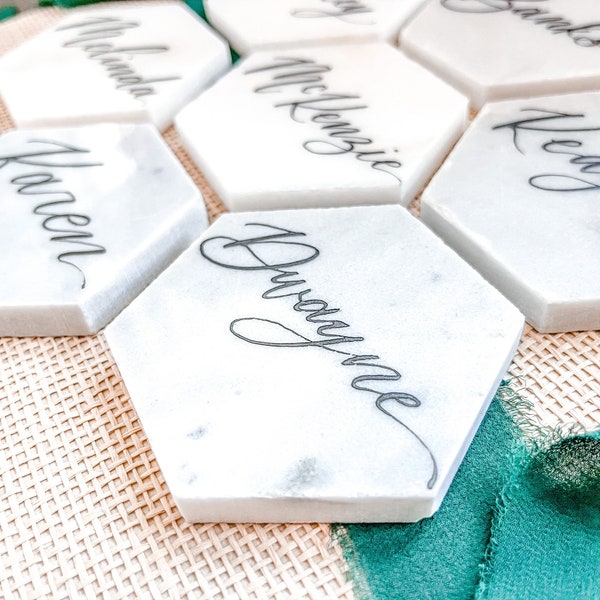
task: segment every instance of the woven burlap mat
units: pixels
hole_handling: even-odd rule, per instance
[[[353,598],[351,584],[346,581],[347,568],[328,525],[191,524],[184,521],[174,505],[102,334],[86,337],[34,338],[0,338],[0,590],[1,598],[111,598],[312,598]],[[600,332],[541,335],[528,326],[511,369],[532,401],[542,424],[578,424],[589,430],[600,427]],[[50,24],[63,13],[58,9],[39,9],[0,24],[0,55]],[[225,209],[182,148],[173,127],[165,133],[165,138],[202,191],[212,220]],[[13,127],[10,118],[0,102],[0,133]]]

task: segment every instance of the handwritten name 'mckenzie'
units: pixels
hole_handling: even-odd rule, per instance
[[[251,272],[264,271],[271,281],[261,296],[264,300],[286,302],[295,313],[300,313],[308,325],[316,330],[308,337],[277,321],[263,318],[242,316],[233,320],[229,326],[230,333],[247,343],[275,348],[313,348],[333,353],[339,357],[342,366],[360,370],[358,374],[353,376],[350,383],[351,388],[372,395],[377,409],[409,433],[427,454],[432,465],[427,487],[431,490],[438,477],[437,462],[429,446],[418,434],[390,411],[394,403],[410,409],[421,407],[421,401],[413,394],[393,389],[402,377],[399,371],[383,363],[378,355],[363,353],[355,348],[366,338],[348,333],[351,325],[339,319],[340,308],[331,306],[327,300],[317,297],[300,274],[298,268],[317,259],[320,254],[319,249],[303,241],[307,234],[264,223],[246,223],[251,232],[248,237],[240,239],[228,236],[216,236],[204,240],[199,247],[201,256],[214,265],[226,269]],[[286,256],[281,260],[264,258],[270,251],[276,250],[277,256]]]
[[[263,82],[252,89],[255,94],[275,94],[276,100],[272,106],[286,111],[291,119],[297,123],[310,125],[311,132],[316,124],[321,133],[319,137],[306,140],[303,144],[304,150],[313,154],[326,156],[337,155],[349,155],[366,166],[383,173],[401,182],[399,170],[402,165],[392,151],[379,148],[375,141],[354,124],[351,116],[355,111],[368,110],[368,106],[359,95],[331,91],[325,79],[325,74],[332,71],[332,67],[307,58],[287,57],[275,57],[268,63],[247,70],[243,73],[252,78],[263,77]]]
[[[70,48],[84,50],[87,58],[96,62],[104,68],[108,77],[114,79],[116,89],[122,89],[138,99],[157,94],[156,85],[180,79],[179,75],[166,75],[158,77],[145,77],[138,72],[135,65],[136,59],[141,56],[159,54],[170,51],[168,45],[127,45],[126,40],[123,45],[117,45],[107,40],[126,37],[128,31],[139,28],[141,24],[135,21],[108,16],[106,17],[89,17],[84,20],[58,27],[55,31],[62,32],[66,31],[73,34],[62,44],[64,48]]]
[[[78,169],[100,167],[101,163],[81,161],[89,150],[50,140],[29,140],[21,152],[0,156],[0,179],[3,174],[3,170],[13,166],[8,183],[13,185],[17,195],[24,202],[31,202],[32,214],[41,217],[40,227],[50,235],[49,241],[57,246],[56,260],[77,272],[81,283],[81,288],[86,288],[86,276],[78,261],[81,257],[106,253],[106,247],[91,241],[95,236],[88,228],[92,218],[76,208],[77,198],[65,185],[57,173],[66,169]],[[5,181],[1,181],[0,185],[4,186]]]

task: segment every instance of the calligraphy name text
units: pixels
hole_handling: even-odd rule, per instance
[[[36,149],[26,150],[20,153],[0,156],[0,171],[10,165],[36,168],[10,178],[10,183],[17,187],[17,194],[26,198],[43,199],[33,209],[33,214],[43,217],[42,228],[52,234],[50,241],[69,245],[55,256],[58,261],[75,269],[80,275],[82,289],[87,285],[84,271],[76,262],[79,257],[106,253],[106,247],[90,241],[94,236],[92,232],[85,229],[92,221],[91,217],[71,210],[76,201],[75,195],[61,186],[62,182],[55,174],[56,170],[65,169],[99,167],[102,163],[81,162],[82,155],[89,154],[88,150],[50,140],[31,140],[27,143],[34,145]],[[40,145],[46,149],[39,149]]]
[[[212,237],[203,241],[199,248],[202,256],[211,263],[223,268],[244,271],[261,271],[269,274],[272,286],[261,294],[264,300],[289,299],[295,312],[300,313],[308,324],[316,329],[315,334],[308,337],[277,321],[253,317],[236,318],[230,324],[230,332],[243,341],[258,345],[279,348],[317,348],[338,354],[342,359],[341,364],[345,367],[359,368],[362,373],[353,377],[350,385],[354,389],[374,395],[377,409],[403,427],[425,449],[432,463],[432,473],[427,485],[431,489],[437,478],[437,464],[432,452],[419,435],[392,413],[389,407],[393,403],[408,408],[418,408],[422,403],[415,395],[401,391],[384,391],[384,387],[399,381],[402,376],[397,370],[382,363],[379,355],[356,352],[350,349],[364,341],[364,337],[347,333],[350,325],[337,317],[341,309],[330,305],[326,300],[316,297],[296,268],[314,261],[321,254],[317,248],[300,240],[307,234],[263,223],[248,223],[247,227],[258,228],[264,233],[241,239],[225,236]],[[274,250],[278,256],[285,254],[285,259],[268,260],[267,256],[272,255]]]
[[[158,77],[145,78],[137,72],[133,64],[138,56],[163,53],[168,51],[169,47],[165,45],[118,46],[107,40],[124,36],[128,30],[140,27],[140,23],[133,21],[127,21],[117,17],[88,17],[87,19],[60,27],[56,30],[74,32],[74,36],[62,44],[64,48],[79,48],[84,50],[89,59],[95,61],[103,67],[110,78],[115,79],[116,89],[123,89],[137,99],[156,94],[155,85],[180,79],[177,75],[169,75]]]
[[[537,109],[525,109],[521,112],[532,113],[536,115],[494,126],[493,130],[508,130],[512,132],[513,145],[523,154],[522,144],[525,135],[529,140],[533,135],[544,140],[538,145],[542,151],[550,154],[568,157],[567,165],[572,172],[536,174],[527,180],[531,186],[545,191],[576,192],[600,189],[600,151],[589,154],[582,151],[585,144],[584,138],[593,132],[600,132],[600,126],[590,126],[581,121],[587,117],[583,114],[575,114]]]
[[[287,57],[275,58],[269,63],[245,71],[246,75],[266,75],[270,78],[264,83],[254,88],[256,94],[274,93],[289,96],[274,103],[274,107],[286,110],[293,121],[318,127],[323,134],[320,138],[310,139],[303,143],[303,148],[308,152],[319,155],[348,155],[376,170],[381,171],[401,182],[398,171],[402,164],[388,151],[376,147],[373,139],[363,134],[359,128],[354,126],[347,115],[353,111],[366,110],[367,106],[358,95],[330,92],[323,75],[331,71],[332,67],[317,63],[311,59]]]

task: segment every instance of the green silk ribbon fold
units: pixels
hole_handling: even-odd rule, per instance
[[[4,7],[0,7],[0,21],[2,21],[11,17],[17,14],[18,12],[17,8],[13,6],[6,6]]]
[[[338,526],[335,530],[349,564],[357,598],[382,600],[403,599],[466,600],[474,597],[479,600],[600,598],[600,433],[560,438],[556,431],[543,431],[526,416],[530,408],[511,387],[510,382],[503,382],[438,512],[432,517],[413,524],[357,524]]]
[[[482,570],[482,577],[475,595],[479,600],[517,598],[521,600],[554,599],[600,599],[600,432],[584,436],[572,436],[555,443],[548,448],[534,451],[512,474],[504,489],[492,527],[488,552]]]

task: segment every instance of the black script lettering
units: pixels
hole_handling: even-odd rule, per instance
[[[542,26],[553,34],[564,33],[579,46],[588,47],[600,46],[600,22],[589,23],[581,25],[574,24],[565,17],[552,14],[547,10],[535,5],[549,1],[547,0],[440,0],[442,6],[454,12],[471,13],[495,13],[508,11],[524,20]],[[523,2],[531,6],[522,6]]]
[[[544,15],[548,13],[546,10],[538,8],[515,8],[511,11],[515,14],[519,16],[524,20],[533,20],[533,17],[536,17],[540,15]],[[535,19],[535,22],[538,22],[538,19]]]
[[[331,71],[331,67],[323,65],[316,65],[311,61],[297,60],[293,62],[279,64],[248,70],[245,74],[259,73],[265,71],[269,71],[275,68],[285,68],[289,71],[282,73],[273,75],[270,83],[256,87],[253,91],[256,93],[275,92],[280,92],[284,87],[302,86],[304,90],[308,90],[312,91],[319,88],[323,90],[321,74]],[[319,84],[317,85],[306,85],[304,84]]]
[[[288,92],[294,96],[274,102],[273,107],[288,109],[291,120],[303,124],[317,124],[325,137],[318,139],[310,139],[303,142],[303,147],[308,153],[319,155],[349,155],[377,170],[393,177],[401,184],[401,178],[397,171],[403,165],[394,155],[397,150],[385,150],[376,148],[374,140],[365,134],[342,114],[369,109],[357,94],[332,93],[324,80],[324,75],[332,70],[331,66],[316,64],[314,60],[296,57],[275,57],[271,62],[245,71],[246,75],[265,74],[269,76],[269,81],[252,89],[256,93],[281,93]]]
[[[600,189],[600,176],[596,182],[589,177],[584,178],[580,176],[600,175],[600,154],[587,155],[577,150],[584,146],[582,139],[578,139],[577,134],[581,136],[595,132],[600,132],[600,127],[591,127],[581,123],[580,119],[586,119],[585,114],[574,114],[538,109],[523,109],[522,112],[536,112],[536,116],[520,119],[494,126],[493,130],[507,129],[511,131],[513,144],[521,154],[526,154],[519,143],[522,136],[536,136],[537,140],[541,134],[550,134],[551,140],[543,139],[537,148],[546,153],[569,157],[568,164],[574,166],[577,172],[575,175],[567,173],[547,173],[535,175],[529,178],[528,182],[533,187],[541,190],[563,192],[578,192]],[[569,137],[556,138],[556,134],[569,134]]]
[[[313,260],[319,255],[319,251],[313,246],[296,241],[290,242],[287,238],[304,237],[304,233],[294,232],[283,228],[257,223],[249,223],[245,226],[264,227],[278,232],[240,240],[223,236],[210,238],[201,243],[200,250],[202,256],[214,264],[223,267],[236,270],[275,270],[305,264]],[[282,263],[269,263],[257,254],[258,250],[253,247],[259,245],[261,250],[269,250],[271,245],[277,250],[282,246],[291,251],[291,257]],[[244,265],[233,262],[223,262],[224,259],[217,259],[212,253],[219,253],[235,257],[239,248],[245,250],[239,255],[246,259],[249,264]],[[286,276],[291,273],[285,272]]]
[[[316,123],[318,119],[324,119],[329,123],[321,129],[331,129],[334,127],[330,122],[334,114],[339,118],[340,113],[350,111],[366,109],[368,105],[352,103],[344,104],[344,101],[361,99],[359,96],[353,95],[330,94],[326,93],[316,97],[295,99],[289,101],[274,103],[275,108],[289,107],[289,116],[295,121],[301,123],[306,123],[309,119]],[[349,126],[348,122],[337,126]],[[335,106],[329,106],[331,102]],[[359,132],[358,128],[353,131]]]
[[[51,146],[48,149],[27,151],[23,153],[10,155],[0,155],[0,169],[11,163],[34,166],[45,167],[88,167],[101,166],[101,163],[89,163],[71,162],[55,161],[50,158],[54,157],[63,159],[67,155],[70,159],[72,154],[89,154],[89,150],[82,149],[58,142],[46,140],[30,140],[28,144],[40,144],[44,146]]]
[[[546,29],[554,33],[563,33],[567,31],[570,26],[570,22],[561,17],[556,17],[550,16],[536,19],[535,22],[539,24],[544,24],[546,27]]]
[[[576,27],[570,27],[563,29],[575,42],[577,44],[584,47],[594,47],[600,45],[600,23],[594,23]]]
[[[16,154],[0,156],[0,170],[10,165],[41,167],[52,171],[32,172],[14,176],[10,179],[10,183],[16,186],[18,195],[26,197],[41,196],[46,200],[38,204],[32,210],[33,214],[45,217],[41,224],[43,229],[51,234],[50,241],[71,244],[73,248],[58,252],[56,260],[77,270],[81,278],[81,289],[86,287],[86,276],[81,267],[74,261],[78,257],[106,253],[106,247],[89,241],[94,236],[91,232],[83,229],[91,223],[91,217],[75,212],[70,212],[69,207],[75,204],[77,198],[69,191],[61,188],[62,180],[56,177],[53,170],[95,167],[103,165],[96,162],[83,162],[76,160],[78,154],[90,154],[88,150],[49,140],[31,140],[27,143],[38,148]]]
[[[600,185],[583,179],[567,175],[545,174],[532,176],[529,180],[530,185],[538,189],[547,191],[568,192],[575,192],[600,189]]]
[[[535,116],[497,125],[491,129],[498,130],[506,128],[513,132],[513,143],[516,149],[522,152],[518,142],[518,136],[521,131],[557,133],[572,133],[600,131],[600,127],[574,126],[570,122],[565,125],[564,121],[570,119],[580,119],[585,118],[585,114],[573,114],[534,108],[521,109],[521,112],[535,112],[540,113],[539,116]]]
[[[511,10],[513,6],[513,0],[440,0],[441,5],[447,9],[454,12],[473,13],[493,13]]]
[[[361,369],[361,374],[354,376],[350,382],[351,389],[375,395],[375,406],[381,413],[394,420],[427,452],[432,464],[432,472],[426,486],[431,490],[437,479],[437,464],[434,456],[427,444],[420,436],[387,408],[392,401],[403,408],[418,409],[422,403],[417,397],[409,393],[393,389],[389,391],[384,388],[400,381],[401,373],[393,368],[380,363],[380,356],[349,351],[366,339],[362,336],[345,333],[352,326],[337,317],[342,310],[338,307],[333,307],[324,299],[312,296],[312,289],[305,287],[306,281],[299,276],[299,271],[290,269],[314,261],[321,253],[316,247],[296,240],[307,237],[305,233],[263,223],[247,223],[246,227],[261,228],[261,234],[239,239],[228,236],[217,236],[206,239],[199,246],[200,254],[213,265],[224,268],[245,271],[264,271],[272,273],[270,280],[273,286],[263,292],[261,297],[266,300],[292,298],[292,310],[303,315],[306,323],[315,327],[316,331],[309,337],[278,321],[255,317],[243,317],[234,319],[229,326],[230,332],[237,338],[250,344],[278,348],[314,348],[338,354],[342,357],[341,366]]]
[[[128,30],[135,29],[141,26],[140,22],[132,21],[125,21],[116,17],[92,17],[85,20],[76,22],[57,28],[56,31],[77,31],[76,36],[64,42],[62,47],[69,48],[79,48],[86,53],[87,58],[96,62],[103,67],[110,78],[115,80],[115,89],[123,89],[137,99],[156,94],[157,92],[153,84],[168,82],[180,79],[179,75],[174,75],[146,78],[138,74],[133,64],[137,55],[158,54],[168,52],[169,46],[163,45],[133,46],[116,46],[107,40],[124,36]]]
[[[373,12],[372,8],[357,0],[320,0],[328,5],[326,8],[314,8],[296,9],[292,10],[290,14],[295,17],[302,18],[333,18],[354,24],[362,24],[364,25],[373,24],[373,21],[366,21],[362,19],[352,18],[356,15],[362,15]]]
[[[395,394],[382,394],[376,401],[376,405],[379,410],[392,419],[411,434],[427,452],[432,463],[432,471],[431,476],[427,483],[428,489],[431,489],[435,483],[438,477],[438,471],[437,462],[430,448],[418,434],[405,423],[388,410],[386,403],[395,402],[403,406],[407,406],[406,401],[403,397],[403,395]]]
[[[331,336],[326,339],[318,339],[312,340],[291,329],[278,322],[267,319],[251,317],[234,319],[230,325],[230,330],[235,336],[244,341],[257,345],[283,348],[316,347],[330,349],[329,346],[340,344],[352,343],[365,340],[358,336]],[[249,329],[248,325],[254,326],[259,325],[263,338],[266,331],[271,336],[267,339],[262,339],[256,337],[252,337],[249,332],[243,334],[244,328]],[[290,339],[285,340],[284,335]],[[285,341],[280,341],[281,337]],[[265,323],[269,326],[264,327]],[[289,341],[293,339],[296,341]]]
[[[98,16],[94,17],[88,17],[86,20],[72,23],[56,28],[56,31],[65,31],[75,29],[86,28],[86,32],[82,32],[78,35],[81,38],[98,33],[105,34],[104,37],[119,37],[123,35],[125,30],[139,27],[141,23],[133,21],[124,21],[119,18],[107,16],[105,17]],[[71,43],[76,44],[78,40],[75,40]],[[67,42],[65,46],[70,45]],[[100,26],[97,28],[93,27]]]

